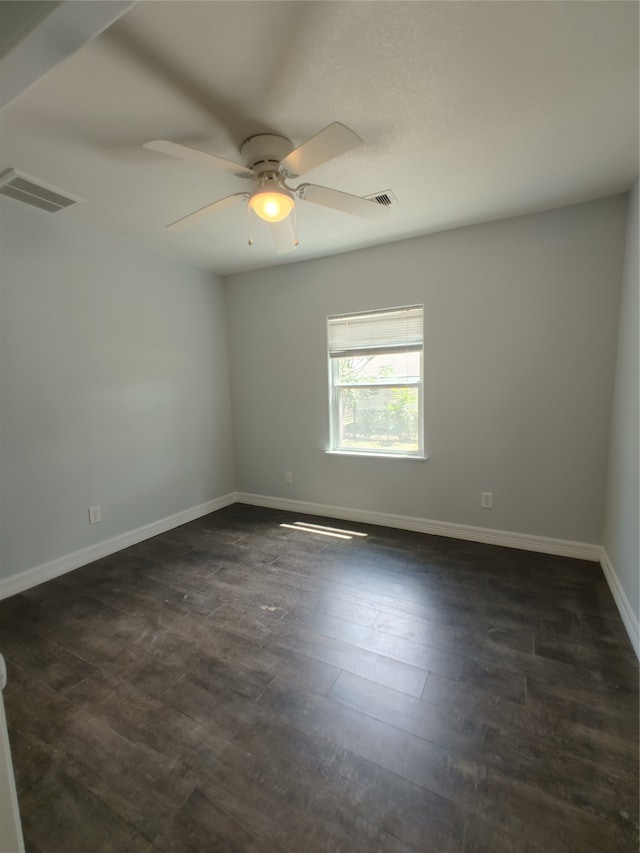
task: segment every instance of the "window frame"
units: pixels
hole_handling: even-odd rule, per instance
[[[329,407],[329,419],[330,433],[328,453],[343,455],[426,460],[424,445],[424,305],[411,305],[345,314],[327,316]],[[387,448],[346,447],[340,444],[341,426],[341,405],[340,401],[342,389],[359,389],[385,388],[402,389],[408,388],[417,390],[417,403],[418,417],[416,450],[395,450]],[[331,346],[331,323],[354,318],[364,318],[368,315],[392,314],[420,309],[420,343],[412,342],[405,345],[377,343],[372,345],[349,348],[332,353]],[[419,380],[401,381],[392,379],[372,382],[347,382],[339,380],[340,358],[362,355],[381,355],[406,352],[419,352]]]

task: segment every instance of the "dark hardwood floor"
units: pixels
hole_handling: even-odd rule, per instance
[[[4,696],[27,850],[31,853],[270,851],[436,853],[638,853],[638,664],[598,564],[383,528],[319,519],[236,504],[0,603],[0,649],[8,663],[9,681]],[[310,522],[368,534],[344,540],[279,525]]]

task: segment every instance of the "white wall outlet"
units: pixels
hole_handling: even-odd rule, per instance
[[[482,508],[492,508],[493,494],[488,492],[482,492],[481,495],[481,504],[480,504]]]
[[[285,483],[288,484],[293,484],[293,476],[292,472],[288,471],[286,472],[285,473]]]
[[[94,524],[102,521],[101,508],[99,505],[88,508],[90,509],[88,511],[89,519],[89,523]]]

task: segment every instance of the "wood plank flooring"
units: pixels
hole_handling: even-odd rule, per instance
[[[601,571],[594,563],[239,505],[235,505],[0,602],[0,648],[8,664],[9,680],[4,696],[28,853],[125,853],[129,851],[275,853],[373,853],[638,853],[638,664]],[[300,520],[368,535],[343,540],[279,525]]]

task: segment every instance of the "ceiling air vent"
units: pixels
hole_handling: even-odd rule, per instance
[[[19,173],[12,168],[0,174],[0,194],[26,203],[49,212],[56,212],[75,204],[78,200],[61,195],[60,193],[38,183],[33,179]]]
[[[374,201],[384,206],[398,205],[397,199],[391,190],[386,190],[384,191],[365,196],[368,200]]]

